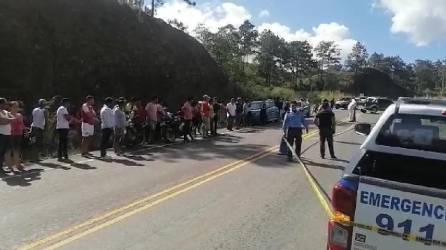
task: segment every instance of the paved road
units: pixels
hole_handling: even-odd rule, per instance
[[[326,215],[298,164],[287,162],[285,157],[276,154],[280,132],[275,125],[267,127],[249,129],[186,145],[182,144],[165,147],[153,147],[140,150],[125,158],[116,157],[111,161],[87,160],[74,157],[76,163],[63,165],[50,161],[28,167],[28,173],[23,176],[3,178],[0,188],[2,216],[0,220],[0,249],[44,249],[224,249],[324,249],[326,237]],[[304,142],[304,160],[324,192],[329,193],[351,155],[364,139],[349,130],[336,138],[336,149],[339,161],[320,160],[316,137],[308,137]],[[360,119],[370,122],[376,121],[377,115],[362,115]],[[338,131],[348,130],[352,124],[345,124],[338,127]],[[338,118],[345,118],[345,111],[338,111]]]

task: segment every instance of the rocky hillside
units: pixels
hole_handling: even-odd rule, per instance
[[[19,98],[28,103],[34,102],[36,98],[57,95],[69,96],[74,100],[79,100],[87,94],[93,94],[99,97],[112,96],[122,96],[147,98],[154,95],[159,95],[169,104],[174,105],[187,96],[199,96],[204,93],[222,97],[228,97],[238,92],[237,86],[228,82],[227,77],[199,42],[183,32],[173,28],[161,20],[138,14],[127,6],[118,4],[116,0],[1,0],[0,8],[0,96]]]

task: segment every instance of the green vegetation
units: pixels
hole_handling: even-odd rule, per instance
[[[362,43],[357,42],[343,64],[341,63],[340,50],[336,43],[332,41],[322,41],[313,48],[308,41],[294,41],[288,42],[267,29],[259,34],[254,25],[247,21],[238,28],[230,25],[221,28],[214,34],[202,26],[195,30],[199,40],[220,65],[224,68],[232,81],[239,83],[248,94],[261,97],[270,96],[284,92],[288,97],[293,92],[293,96],[305,96],[307,91],[330,91],[325,93],[337,93],[344,92],[348,95],[358,95],[362,92],[366,95],[378,95],[392,97],[418,95],[440,95],[446,81],[446,61],[439,61],[417,60],[413,63],[406,63],[398,56],[384,56],[383,54],[373,53],[369,56],[366,48]],[[276,88],[281,88],[283,92],[278,91],[272,92]]]

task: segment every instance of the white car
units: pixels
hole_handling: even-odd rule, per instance
[[[358,124],[355,128],[357,132],[368,136],[346,169],[341,180],[333,187],[332,204],[335,215],[330,221],[327,249],[334,250],[361,250],[378,249],[393,250],[399,249],[404,250],[445,249],[446,243],[446,101],[436,100],[412,99],[405,98],[390,106],[383,114],[372,130],[370,124]]]

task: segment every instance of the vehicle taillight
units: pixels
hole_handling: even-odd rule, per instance
[[[446,110],[442,112],[442,115],[446,116]]]
[[[333,188],[332,199],[332,203],[334,211],[350,217],[351,218],[355,217],[354,216],[356,204],[356,193],[353,191],[346,188],[339,184],[338,184]]]
[[[344,224],[341,222],[348,222],[353,221],[355,212],[356,204],[356,192],[349,189],[341,183],[336,185],[333,189],[332,198],[332,204],[334,212],[334,218],[331,219],[329,223],[329,250],[345,250],[350,249],[350,244],[352,237],[352,227]]]

